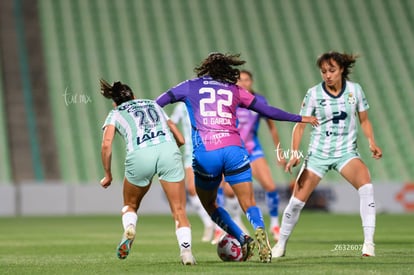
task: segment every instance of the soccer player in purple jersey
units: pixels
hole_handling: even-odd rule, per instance
[[[272,178],[271,171],[265,157],[262,147],[258,138],[258,130],[262,116],[256,112],[243,108],[238,108],[237,111],[239,133],[249,154],[253,177],[259,182],[266,192],[266,200],[270,216],[270,231],[272,234],[275,241],[278,240],[279,233],[278,210],[278,195],[275,183]],[[253,87],[253,76],[251,72],[246,70],[242,70],[237,84],[244,88],[265,104],[267,104],[267,101],[265,97],[254,92]],[[271,119],[265,118],[275,148],[279,148],[280,141],[276,126]],[[278,158],[278,164],[283,167],[286,165],[286,161],[282,158]]]
[[[246,260],[252,256],[255,243],[251,237],[242,232],[223,208],[217,206],[216,201],[217,190],[224,174],[225,179],[231,186],[238,199],[243,210],[254,229],[259,251],[260,261],[267,263],[271,261],[271,251],[267,236],[261,211],[257,206],[254,199],[250,163],[247,151],[243,148],[241,139],[236,126],[236,110],[239,106],[253,110],[265,116],[275,120],[310,123],[314,126],[318,125],[317,118],[310,116],[299,116],[265,104],[257,99],[250,93],[236,84],[240,71],[235,67],[246,63],[239,59],[239,55],[230,55],[219,53],[211,53],[195,70],[197,78],[185,81],[165,92],[157,99],[157,103],[161,106],[181,101],[185,103],[189,114],[192,127],[193,155],[193,166],[195,177],[196,189],[203,206],[210,215],[213,221],[231,235],[238,239],[243,249],[243,260]]]
[[[279,230],[278,211],[279,199],[276,187],[272,177],[271,172],[258,137],[258,130],[262,116],[256,112],[243,108],[237,108],[238,128],[240,135],[245,147],[249,154],[250,164],[253,176],[260,184],[266,192],[266,200],[270,217],[270,231],[275,241],[277,241],[279,236]],[[218,198],[217,202],[221,207],[225,204],[234,221],[243,229],[243,223],[241,217],[242,212],[239,206],[237,199],[228,184],[223,183],[220,188]],[[251,72],[246,70],[241,70],[239,79],[237,85],[241,86],[251,93],[255,95],[256,99],[268,104],[265,97],[254,92],[253,87],[253,76]],[[279,148],[280,141],[276,126],[272,120],[265,118],[275,148]],[[218,227],[215,232],[215,236],[212,242],[214,244],[218,242],[224,232]],[[283,158],[277,158],[279,166],[285,167],[287,161]]]

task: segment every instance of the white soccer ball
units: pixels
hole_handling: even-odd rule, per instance
[[[222,236],[217,245],[217,253],[221,260],[226,261],[242,261],[243,257],[242,250],[241,246],[238,240],[234,237],[228,234],[224,234],[226,235]]]

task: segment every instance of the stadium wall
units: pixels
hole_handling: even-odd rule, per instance
[[[50,184],[27,183],[15,186],[8,185],[0,186],[0,216],[7,216],[20,215],[24,216],[43,215],[78,215],[101,214],[119,214],[122,207],[122,185],[114,184],[108,189],[101,188],[98,184],[92,185],[72,185],[55,183]],[[357,193],[349,184],[340,183],[338,184],[322,185],[317,188],[308,202],[307,207],[311,209],[336,213],[359,213],[359,199]],[[414,183],[381,183],[375,185],[375,195],[378,213],[395,213],[414,212]],[[155,182],[142,202],[139,214],[169,214],[169,206],[163,191],[159,183]],[[255,186],[255,196],[258,204],[266,214],[265,194],[262,188]],[[290,197],[290,189],[281,187],[280,192],[281,201],[279,210],[283,211]],[[193,210],[189,207],[189,213]]]
[[[378,144],[385,155],[380,162],[371,158],[367,142],[361,130],[358,139],[361,156],[367,164],[374,181],[404,182],[413,180],[414,153],[406,148],[414,139],[414,120],[406,118],[414,116],[414,96],[413,89],[414,61],[411,50],[414,43],[414,1],[404,0],[348,0],[281,1],[217,0],[204,1],[176,0],[172,1],[154,0],[119,1],[105,0],[94,1],[38,0],[41,35],[43,41],[45,64],[52,115],[51,122],[57,146],[57,160],[61,173],[61,180],[65,182],[90,182],[102,177],[100,157],[101,126],[107,114],[112,108],[111,103],[99,94],[99,77],[110,81],[121,80],[126,83],[142,98],[155,98],[162,92],[185,79],[193,77],[193,68],[210,52],[216,51],[241,53],[247,64],[243,67],[255,73],[255,89],[267,97],[270,103],[291,112],[297,112],[307,89],[320,81],[319,71],[314,64],[316,57],[324,51],[335,50],[361,54],[352,76],[352,80],[361,83],[371,107],[369,111]],[[123,177],[124,145],[119,137],[114,143],[113,168],[114,179]],[[282,148],[289,148],[293,124],[277,122]],[[274,147],[263,124],[259,134],[269,162],[275,160]],[[271,169],[275,180],[283,182],[289,180],[289,176],[280,169]],[[322,181],[342,181],[336,173],[329,173]],[[309,130],[305,132],[301,150],[306,151]],[[170,114],[171,106],[165,110]]]

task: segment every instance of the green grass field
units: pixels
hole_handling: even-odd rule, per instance
[[[172,219],[168,216],[140,216],[137,228],[137,237],[130,255],[127,260],[117,260],[115,250],[122,233],[120,217],[108,216],[0,218],[0,274],[192,274],[330,274],[414,274],[414,215],[378,215],[377,220],[376,245],[376,257],[361,259],[359,250],[351,250],[362,243],[362,232],[359,215],[338,215],[304,212],[289,244],[286,257],[275,260],[270,264],[263,264],[258,261],[258,257],[254,256],[249,262],[234,263],[220,261],[217,255],[215,246],[201,242],[202,227],[200,222],[195,216],[191,216],[193,231],[193,250],[198,262],[198,266],[182,266],[179,262],[178,251]],[[334,249],[347,248],[347,251]]]

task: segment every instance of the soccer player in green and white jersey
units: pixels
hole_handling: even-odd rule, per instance
[[[122,209],[122,220],[124,231],[122,239],[117,249],[117,257],[124,260],[129,253],[136,234],[137,211],[143,198],[149,189],[154,175],[158,174],[160,182],[167,197],[176,226],[176,234],[180,249],[181,262],[186,265],[194,265],[195,261],[191,249],[191,231],[185,208],[186,199],[185,195],[184,172],[181,154],[178,147],[184,144],[184,138],[162,109],[155,101],[146,99],[135,99],[132,91],[127,85],[117,82],[112,85],[101,79],[101,92],[105,97],[113,100],[115,108],[108,115],[103,126],[102,157],[103,166],[105,171],[105,176],[101,181],[101,185],[106,189],[112,182],[111,166],[112,144],[116,131],[124,138],[126,145],[125,176],[123,187],[124,205]]]
[[[369,106],[362,89],[359,84],[349,81],[350,70],[356,60],[356,56],[334,52],[329,52],[321,55],[317,61],[323,81],[317,85],[309,89],[302,103],[301,115],[316,115],[321,125],[312,129],[308,153],[300,173],[296,181],[293,194],[284,212],[282,222],[279,241],[272,250],[273,258],[284,256],[288,239],[294,228],[299,218],[300,212],[312,192],[326,173],[332,169],[337,171],[358,191],[360,199],[360,212],[364,234],[364,242],[362,250],[362,256],[375,256],[374,236],[375,226],[375,210],[374,193],[368,168],[360,158],[357,148],[357,121],[359,120],[362,129],[369,142],[370,149],[373,154],[373,158],[378,159],[382,157],[381,149],[376,145],[372,127],[367,111]],[[298,152],[304,129],[306,124],[298,123],[294,128],[292,135],[292,152]],[[286,167],[286,171],[300,163],[299,154],[293,154]]]

